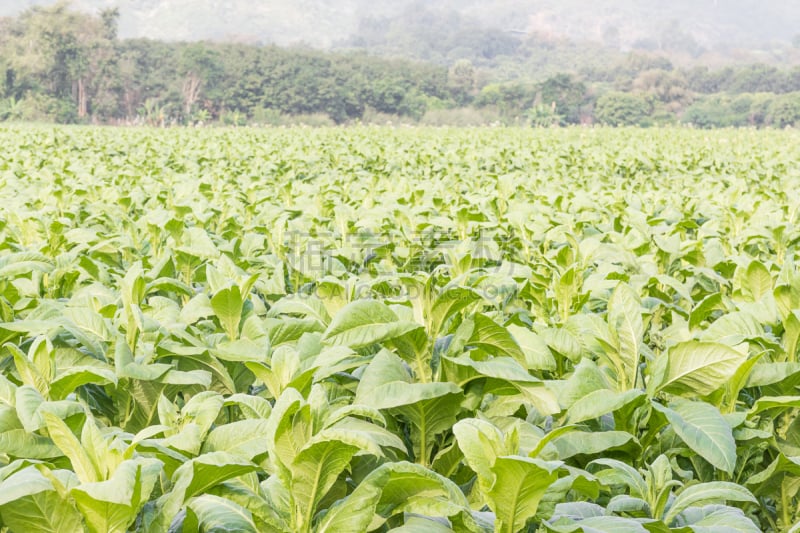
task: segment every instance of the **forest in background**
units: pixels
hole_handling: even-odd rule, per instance
[[[800,67],[795,63],[796,45],[775,45],[786,61],[765,56],[764,61],[702,63],[711,46],[723,51],[722,45],[700,41],[674,24],[650,44],[622,45],[612,32],[605,34],[606,44],[588,45],[559,36],[521,35],[490,28],[450,31],[459,24],[444,25],[437,31],[437,19],[424,14],[395,27],[390,17],[362,20],[358,36],[331,51],[302,46],[284,47],[247,42],[181,42],[119,37],[120,9],[109,8],[92,15],[62,2],[48,7],[34,6],[13,17],[0,18],[0,120],[51,121],[66,123],[229,124],[336,124],[360,122],[468,125],[498,123],[542,126],[575,124],[650,125],[685,123],[703,127],[736,126],[791,126],[800,124]],[[411,38],[420,52],[391,53],[392,41]]]

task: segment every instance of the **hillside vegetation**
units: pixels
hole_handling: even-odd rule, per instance
[[[414,39],[415,48],[428,62],[368,54],[353,43],[350,50],[327,51],[236,43],[198,42],[191,43],[118,38],[118,11],[109,8],[94,16],[61,5],[28,9],[17,16],[0,20],[0,120],[151,124],[246,124],[390,122],[469,125],[497,123],[542,126],[595,123],[644,126],[683,123],[705,127],[724,126],[786,127],[800,123],[800,67],[782,68],[763,63],[713,68],[675,64],[663,50],[622,53],[606,47],[584,47],[567,40],[556,44],[533,38],[523,41],[494,31],[453,33],[446,39]],[[396,34],[376,31],[360,45],[375,49],[390,45]],[[428,32],[439,19],[429,13],[420,17]],[[677,40],[676,49],[692,41]]]

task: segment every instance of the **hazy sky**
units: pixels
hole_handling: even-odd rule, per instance
[[[431,11],[464,18],[488,27],[512,28],[580,39],[600,39],[609,32],[617,32],[623,43],[660,34],[669,23],[674,23],[705,46],[720,43],[746,44],[778,40],[788,41],[800,31],[800,1],[790,0],[612,0],[589,2],[581,0],[219,0],[71,0],[74,7],[94,12],[107,7],[118,7],[121,13],[120,36],[186,40],[209,39],[235,39],[284,44],[303,42],[317,46],[328,46],[354,35],[364,17],[380,18],[404,16]],[[34,4],[51,4],[53,0],[0,0],[0,15],[13,15]]]

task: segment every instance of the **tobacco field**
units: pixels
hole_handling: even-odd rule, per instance
[[[800,225],[800,134],[794,131],[635,129],[124,129],[2,126],[0,138],[0,532],[428,532],[743,533],[800,531]]]

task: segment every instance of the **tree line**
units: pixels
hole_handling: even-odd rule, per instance
[[[49,8],[31,8],[15,18],[1,21],[0,30],[0,90],[6,102],[2,117],[67,122],[106,122],[140,120],[152,122],[268,119],[273,114],[298,115],[322,112],[337,123],[359,118],[368,107],[387,114],[418,115],[430,99],[447,100],[457,93],[448,86],[446,69],[402,60],[381,60],[362,54],[337,55],[308,50],[294,50],[238,44],[202,43],[170,43],[140,39],[122,40],[116,38],[117,10],[105,10],[97,18],[70,10],[64,3]]]
[[[117,38],[118,10],[108,9],[94,16],[72,10],[61,2],[52,7],[34,7],[13,18],[0,19],[0,120],[26,120],[68,123],[144,123],[156,125],[220,122],[230,124],[273,124],[289,122],[336,123],[389,120],[449,124],[500,122],[546,126],[589,123],[650,125],[683,121],[703,127],[726,126],[784,126],[800,124],[800,68],[785,70],[759,64],[711,70],[707,68],[676,69],[667,59],[656,55],[632,54],[612,65],[553,75],[541,81],[503,81],[509,73],[477,66],[462,58],[449,66],[401,59],[378,58],[362,51],[330,53],[309,49],[208,42],[182,43]],[[534,73],[514,72],[520,80],[535,79]]]

